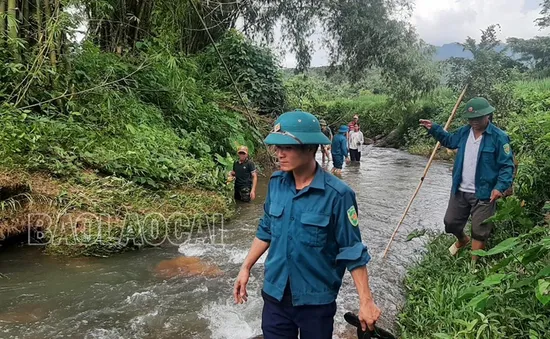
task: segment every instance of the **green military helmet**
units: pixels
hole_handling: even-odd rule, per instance
[[[491,106],[485,98],[481,97],[477,97],[469,100],[466,104],[464,113],[464,117],[468,119],[472,119],[477,118],[488,115],[494,112],[495,108]]]
[[[349,132],[349,126],[345,125],[344,125],[340,126],[340,127],[338,131],[340,133],[345,133]]]
[[[264,141],[267,145],[329,145],[331,142],[321,130],[320,124],[317,118],[310,113],[299,110],[296,110],[291,112],[287,112],[281,115],[275,122],[273,130],[269,134]]]

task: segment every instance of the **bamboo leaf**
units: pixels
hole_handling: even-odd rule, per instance
[[[493,275],[486,277],[484,281],[482,282],[482,286],[488,286],[497,285],[501,283],[508,275],[504,274],[493,274]]]
[[[437,333],[433,334],[434,338],[441,339],[453,339],[453,337],[449,335],[442,333]]]
[[[488,251],[481,250],[473,251],[472,253],[473,255],[484,256],[489,256],[505,252],[513,248],[518,245],[518,241],[519,242],[517,237],[514,237],[506,239],[493,248]]]
[[[481,294],[472,299],[468,304],[469,307],[473,307],[474,309],[481,310],[486,306],[488,298],[490,297],[489,292],[485,292]]]
[[[481,336],[485,330],[488,326],[487,324],[482,324],[484,325],[481,325],[477,332],[476,339],[480,339],[481,337]]]
[[[550,277],[550,265],[549,265],[544,268],[537,274],[536,279],[545,278]]]
[[[550,302],[550,281],[545,281],[547,280],[540,279],[536,288],[536,292],[535,293],[538,300],[545,306]]]

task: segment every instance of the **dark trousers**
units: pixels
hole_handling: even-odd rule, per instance
[[[262,316],[262,328],[264,339],[297,339],[300,331],[300,339],[332,339],[334,318],[336,311],[336,302],[327,305],[287,306],[265,299]]]
[[[357,149],[351,149],[349,150],[350,154],[350,160],[353,161],[360,161],[361,156],[361,152]]]
[[[242,186],[244,187],[235,186],[234,197],[236,201],[249,202],[250,202],[250,195],[251,187]]]
[[[458,191],[454,196],[452,192],[444,220],[445,228],[446,232],[454,235],[460,238],[464,233],[464,228],[471,215],[472,233],[472,238],[483,242],[488,239],[491,234],[493,223],[485,221],[496,213],[496,202],[483,201],[476,198],[475,194]]]

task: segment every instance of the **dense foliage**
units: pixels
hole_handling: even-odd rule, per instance
[[[189,184],[212,188],[223,183],[224,172],[217,168],[215,160],[234,153],[237,144],[249,144],[253,150],[255,138],[244,116],[240,113],[224,108],[224,102],[231,103],[223,93],[212,90],[208,83],[197,81],[200,77],[197,63],[192,60],[149,51],[128,61],[114,55],[105,54],[91,44],[85,44],[72,60],[74,73],[65,78],[74,84],[72,91],[80,94],[69,97],[61,109],[52,102],[21,109],[9,104],[3,105],[2,124],[2,160],[4,164],[24,166],[30,170],[47,170],[58,175],[68,175],[81,168],[94,168],[106,174],[119,175],[138,182],[153,185],[164,182],[172,184]],[[29,100],[35,95],[35,88],[28,92]]]
[[[224,36],[217,45],[217,50],[212,46],[199,56],[198,62],[201,67],[200,71],[211,86],[229,92],[235,92],[234,83],[238,90],[245,94],[252,106],[258,108],[258,112],[262,114],[271,113],[280,113],[284,108],[286,97],[283,85],[282,72],[271,50],[254,45],[239,33],[233,30]],[[220,59],[218,51],[225,57]]]
[[[32,173],[12,190],[17,199],[6,192],[0,202],[1,220],[8,220],[17,209],[37,208],[29,202],[39,196],[60,211],[106,211],[123,219],[124,209],[203,212],[215,205],[219,213],[226,213],[223,197],[203,190],[226,192],[225,176],[237,145],[246,144],[256,156],[272,115],[300,107],[327,120],[332,129],[347,123],[358,113],[364,136],[420,154],[429,154],[435,143],[418,124],[419,117],[445,123],[463,86],[469,84],[466,99],[482,94],[497,108],[494,122],[511,136],[513,150],[520,165],[515,182],[515,196],[500,202],[500,210],[494,220],[498,225],[489,250],[477,253],[483,257],[481,266],[472,267],[467,251],[455,260],[445,253],[452,239],[441,235],[431,242],[426,255],[407,277],[408,300],[399,319],[403,338],[425,338],[430,334],[439,338],[544,338],[548,336],[550,279],[548,216],[550,205],[550,99],[548,37],[507,40],[514,52],[521,55],[520,61],[510,58],[505,50],[498,50],[497,25],[485,29],[479,42],[470,37],[461,45],[474,56],[437,65],[432,60],[433,49],[421,41],[412,27],[396,17],[410,12],[408,0],[235,1],[51,0],[0,0],[0,81],[0,179],[5,187],[21,173]],[[276,26],[281,27],[283,42],[296,56],[298,69],[282,71],[274,54],[245,37],[263,38],[263,42],[271,42]],[[294,75],[309,68],[314,27],[323,27],[330,53],[330,67]],[[85,244],[77,254],[111,253],[122,250],[116,241],[105,245]],[[549,0],[544,0],[538,26],[548,27]],[[41,189],[33,175],[42,172],[55,177],[37,181],[60,189]],[[86,34],[79,44],[74,38],[84,18],[88,24]],[[245,35],[234,30],[240,17]],[[465,123],[458,115],[450,130]],[[116,228],[123,237],[134,229]]]

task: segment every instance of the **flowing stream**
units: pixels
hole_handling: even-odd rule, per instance
[[[95,258],[57,258],[41,254],[41,248],[28,246],[3,249],[0,254],[0,338],[188,338],[245,339],[260,334],[262,301],[260,295],[263,273],[263,257],[254,268],[248,289],[250,298],[245,305],[235,305],[232,298],[232,287],[240,266],[246,255],[262,213],[268,177],[260,177],[257,199],[251,204],[239,204],[236,218],[222,226],[217,226],[216,233],[198,232],[182,246],[164,246],[126,253],[105,259]],[[434,162],[420,191],[385,260],[381,258],[384,249],[423,173],[426,159],[399,150],[365,147],[361,162],[344,167],[343,178],[356,192],[362,236],[369,249],[372,259],[368,266],[375,301],[384,313],[378,325],[395,330],[395,318],[405,300],[402,282],[408,268],[421,256],[426,236],[406,242],[407,235],[415,229],[441,231],[443,218],[451,185],[450,163]],[[358,311],[358,297],[350,274],[346,272],[344,283],[339,295],[334,338],[354,338],[353,331],[343,318],[345,311]],[[158,263],[183,256],[196,257],[205,265],[216,265],[219,269],[204,275],[169,277],[158,274]]]

